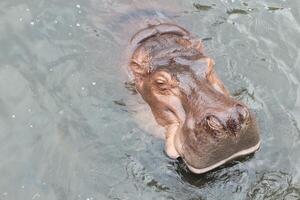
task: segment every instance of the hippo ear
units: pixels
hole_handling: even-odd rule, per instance
[[[216,90],[224,94],[229,95],[229,91],[227,90],[214,69],[215,62],[214,61],[214,60],[208,57],[207,57],[200,59],[203,63],[205,68],[204,69],[201,76],[207,78]]]
[[[212,72],[213,68],[215,64],[214,60],[208,57],[203,57],[192,64],[192,67],[197,76],[201,77],[205,77]]]
[[[203,57],[205,58],[200,59],[207,63],[208,68],[212,69],[214,67],[215,63],[213,59],[208,57]]]
[[[203,44],[201,40],[202,39],[195,38],[193,39],[191,39],[192,45],[193,48],[200,52],[204,52],[203,51],[204,47],[203,49]]]
[[[139,64],[136,60],[132,59],[129,65],[131,71],[134,76],[135,79],[139,79],[143,77],[148,73],[148,71],[143,65]]]

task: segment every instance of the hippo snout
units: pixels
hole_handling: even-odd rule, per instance
[[[184,123],[182,129],[179,133],[177,140],[177,144],[181,144],[180,149],[181,155],[191,171],[198,173],[203,173],[219,166],[235,158],[255,152],[259,148],[260,144],[259,132],[254,118],[249,109],[241,104],[236,104],[236,105],[227,109],[208,113],[199,121],[192,118],[186,120],[186,123]]]
[[[231,133],[235,135],[238,134],[241,129],[245,128],[250,119],[250,116],[248,108],[240,104],[236,104],[236,105],[224,111],[211,113],[207,114],[201,122],[200,124],[206,126],[213,131],[224,131],[228,133]]]

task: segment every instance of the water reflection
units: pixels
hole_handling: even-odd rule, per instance
[[[203,1],[142,1],[126,0],[122,1],[100,0],[55,1],[51,0],[28,1],[22,0],[1,0],[0,5],[0,149],[0,199],[184,199],[299,199],[300,163],[299,157],[300,147],[300,133],[299,129],[300,103],[299,98],[300,32],[299,1],[229,1],[225,0]],[[155,124],[151,115],[144,114],[147,107],[133,89],[125,69],[124,55],[127,51],[125,46],[131,32],[140,19],[144,20],[152,16],[166,20],[171,20],[183,26],[203,39],[207,54],[215,60],[218,74],[234,95],[250,106],[257,116],[262,136],[262,147],[255,156],[231,163],[204,175],[194,175],[187,171],[184,163],[168,159],[163,152],[163,141],[150,135],[154,132]],[[121,24],[119,16],[125,16]]]
[[[216,181],[221,182],[225,182],[229,181],[226,179],[232,178],[232,174],[228,174],[230,168],[236,168],[236,171],[234,172],[235,176],[239,176],[236,174],[241,174],[243,170],[244,169],[239,169],[241,163],[245,162],[250,159],[255,155],[253,154],[243,158],[237,159],[215,169],[207,173],[203,174],[197,174],[199,175],[194,174],[189,171],[184,163],[181,159],[174,163],[177,174],[178,173],[182,180],[194,186],[201,188],[205,187],[207,185],[212,184]]]
[[[255,185],[253,186],[247,196],[251,199],[299,199],[300,197],[300,191],[299,186],[297,189],[297,186],[293,184],[291,175],[287,173],[278,171],[280,172],[263,172],[258,175],[259,179]]]

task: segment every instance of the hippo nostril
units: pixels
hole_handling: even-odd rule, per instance
[[[239,118],[239,120],[243,123],[247,121],[248,121],[250,113],[249,115],[249,113],[248,109],[244,106],[240,104],[238,104],[237,103],[236,108]]]
[[[219,120],[219,119],[212,115],[206,117],[206,122],[211,129],[216,130],[221,130],[223,127],[220,121]]]

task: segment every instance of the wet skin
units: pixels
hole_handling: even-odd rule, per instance
[[[210,58],[204,55],[201,41],[193,36],[186,30],[176,25],[170,24],[156,24],[148,27],[139,31],[132,37],[131,42],[133,50],[129,65],[130,71],[132,72],[137,90],[150,107],[157,123],[165,127],[166,131],[165,136],[166,141],[165,148],[166,154],[170,157],[175,159],[181,156],[190,170],[195,173],[204,173],[213,169],[235,158],[255,152],[259,147],[260,143],[259,132],[254,117],[246,106],[242,103],[232,98],[217,75],[214,69],[214,61]]]

